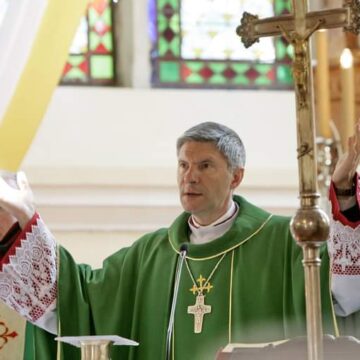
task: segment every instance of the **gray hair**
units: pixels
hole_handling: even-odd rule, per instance
[[[224,125],[213,122],[203,122],[185,131],[183,135],[178,138],[177,143],[177,154],[179,154],[180,149],[185,143],[190,141],[203,142],[208,142],[213,143],[226,159],[230,168],[234,170],[237,168],[244,168],[246,159],[246,155],[245,148],[240,138],[236,132]]]

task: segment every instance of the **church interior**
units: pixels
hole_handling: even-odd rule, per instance
[[[293,215],[298,206],[298,184],[295,95],[291,82],[279,76],[281,68],[290,69],[292,47],[268,38],[264,40],[264,46],[248,55],[235,32],[243,11],[263,13],[263,17],[273,16],[281,8],[284,13],[291,11],[291,1],[285,0],[201,0],[95,0],[89,1],[53,0],[0,0],[0,120],[0,169],[25,172],[33,190],[38,211],[60,243],[68,249],[79,263],[87,263],[98,269],[106,257],[123,247],[130,245],[143,234],[168,226],[181,211],[176,182],[176,140],[186,129],[203,121],[221,122],[239,133],[246,147],[247,159],[245,177],[237,192],[259,206],[278,214]],[[342,142],[354,125],[343,122],[344,116],[359,116],[359,95],[355,85],[359,77],[360,41],[337,29],[326,32],[324,51],[316,42],[316,35],[311,42],[313,58],[316,136]],[[0,303],[0,359],[21,360],[24,340],[24,321]],[[344,48],[349,48],[353,58],[350,90],[344,84],[340,58]],[[343,2],[336,0],[311,0],[311,10],[338,7]],[[208,28],[197,30],[206,14],[211,23],[211,17],[224,20],[212,33]],[[352,114],[344,114],[342,100],[346,88],[346,96],[352,103]],[[205,32],[210,33],[214,48],[207,53]],[[320,56],[327,61],[326,69],[322,70],[319,63]],[[321,82],[321,71],[325,71],[328,83]],[[327,114],[326,120],[320,120],[320,109]],[[252,66],[262,58],[263,68]],[[228,37],[233,38],[231,46],[225,47]],[[221,31],[227,32],[227,38],[221,38]],[[329,100],[319,99],[326,93]]]

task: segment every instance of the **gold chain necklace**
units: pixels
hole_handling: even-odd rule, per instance
[[[194,305],[188,306],[187,312],[194,315],[194,333],[202,333],[203,319],[204,315],[211,313],[211,306],[205,304],[205,297],[204,290],[206,290],[208,294],[213,287],[210,282],[210,280],[213,276],[222,261],[225,257],[227,253],[224,253],[215,266],[209,275],[207,279],[200,274],[199,278],[195,282],[195,279],[190,269],[187,259],[185,257],[185,264],[189,274],[193,283],[193,287],[189,290],[195,295],[197,293],[196,297],[196,301]],[[199,283],[199,286],[196,284]]]

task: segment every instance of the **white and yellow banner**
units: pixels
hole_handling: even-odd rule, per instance
[[[0,125],[0,169],[6,169],[12,171],[17,171],[40,125],[54,90],[57,86],[64,66],[71,43],[81,18],[85,14],[88,0],[48,0],[37,30],[34,35],[29,51],[23,54],[27,57],[12,96],[5,110]],[[23,360],[24,336],[25,322],[17,315],[0,302],[0,360]],[[19,5],[18,11],[23,11],[22,7],[32,1],[16,1]],[[0,31],[11,33],[11,29],[0,28]],[[25,16],[23,21],[29,20]]]

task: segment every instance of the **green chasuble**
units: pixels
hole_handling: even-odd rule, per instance
[[[294,241],[289,231],[289,218],[271,215],[249,203],[237,195],[233,198],[239,205],[239,212],[230,230],[223,236],[209,243],[200,245],[188,244],[188,266],[183,266],[176,309],[172,350],[174,360],[202,359],[213,359],[217,351],[229,342],[264,342],[286,339],[306,334],[305,314],[304,281],[301,250]],[[144,360],[165,359],[166,339],[178,252],[181,245],[189,242],[188,213],[182,213],[168,229],[162,229],[144,236],[128,248],[122,249],[105,260],[102,270],[92,270],[88,265],[77,265],[64,248],[59,249],[58,313],[61,336],[92,335],[119,335],[140,342],[139,347],[113,347],[112,359],[137,359]],[[327,252],[324,246],[322,260],[322,295],[324,332],[335,334],[329,286],[329,268]],[[211,306],[211,313],[205,314],[201,333],[194,333],[194,315],[188,313],[188,307],[195,304],[196,293],[193,280],[198,281],[196,285],[204,287],[205,304]],[[49,340],[44,340],[40,330],[35,330],[36,342],[42,342],[41,348],[36,346],[37,359],[55,359],[55,355],[48,357],[43,355],[48,349],[43,345]],[[62,348],[63,360],[80,359],[79,350],[64,344]],[[212,274],[210,280],[206,285],[206,279]]]

